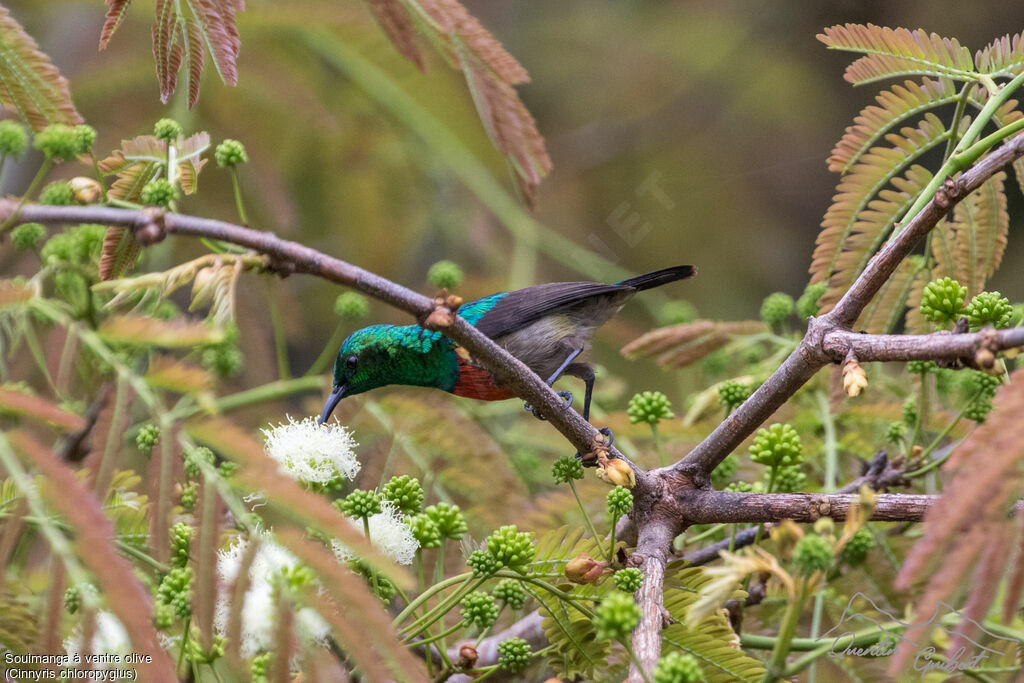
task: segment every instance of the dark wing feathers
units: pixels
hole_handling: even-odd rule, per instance
[[[508,293],[477,321],[475,326],[488,337],[495,338],[511,333],[552,312],[589,298],[602,295],[634,290],[631,286],[590,282],[561,282],[537,285]]]
[[[660,270],[630,278],[615,284],[608,284],[592,282],[567,282],[543,284],[511,292],[498,301],[493,308],[482,315],[476,323],[477,328],[492,339],[513,332],[550,313],[566,308],[584,300],[604,295],[641,291],[693,276],[697,271],[695,266],[685,265]]]

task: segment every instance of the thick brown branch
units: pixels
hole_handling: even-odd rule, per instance
[[[434,300],[368,271],[295,242],[281,239],[271,233],[258,231],[222,221],[173,213],[164,213],[153,209],[135,210],[89,206],[52,206],[30,205],[21,208],[16,223],[38,222],[48,224],[86,222],[129,227],[140,241],[149,244],[160,241],[167,233],[218,240],[242,246],[270,256],[273,268],[286,272],[298,272],[315,275],[333,282],[351,287],[422,319],[434,311]],[[561,434],[582,454],[591,451],[598,432],[574,410],[566,410],[563,399],[525,365],[460,317],[455,316],[443,332],[470,352],[472,356],[523,399],[534,405]],[[15,211],[16,201],[0,200],[0,223]],[[637,469],[638,483],[642,485],[644,473]],[[609,454],[621,458],[621,453],[612,448]]]
[[[649,676],[661,655],[661,631],[664,625],[664,615],[663,598],[665,571],[671,544],[677,533],[675,523],[668,520],[652,519],[640,526],[636,552],[630,558],[630,564],[641,568],[643,575],[641,587],[635,595],[636,602],[641,606],[643,615],[633,634],[632,647],[638,663]],[[633,663],[627,679],[628,683],[642,683],[645,678]]]
[[[851,503],[856,503],[857,496],[853,494],[774,493],[767,494],[698,490],[689,490],[678,493],[679,501],[687,510],[687,522],[695,524],[712,523],[751,523],[778,522],[789,519],[798,522],[813,522],[824,516],[843,522]],[[939,495],[878,494],[871,521],[921,521],[929,508],[939,499]]]
[[[820,318],[810,318],[806,337],[777,371],[742,405],[686,456],[672,467],[701,486],[707,486],[709,473],[748,436],[820,369],[832,359],[825,351],[824,340],[831,334],[849,330],[867,305],[903,260],[926,234],[960,201],[1003,167],[1024,155],[1024,133],[1010,139],[955,180],[949,179],[919,214],[900,230],[868,263],[865,269],[832,310]]]
[[[995,352],[1024,345],[1024,327],[1002,330],[987,329],[971,334],[936,333],[927,335],[882,335],[864,334],[838,330],[827,333],[822,342],[823,349],[835,362],[841,362],[850,351],[860,361],[961,360],[973,365],[975,353],[982,348]]]

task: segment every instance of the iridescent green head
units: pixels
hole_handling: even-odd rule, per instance
[[[355,331],[343,342],[335,362],[333,388],[321,416],[321,422],[325,422],[341,399],[387,385],[396,384],[431,387],[450,390],[457,378],[457,361],[451,342],[437,333],[432,333],[416,325],[405,326],[375,325]]]

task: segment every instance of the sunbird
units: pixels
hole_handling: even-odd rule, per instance
[[[510,292],[497,293],[462,305],[457,313],[552,385],[564,374],[582,379],[586,387],[582,415],[588,421],[595,378],[593,367],[579,358],[589,349],[594,332],[618,312],[638,292],[695,276],[696,266],[682,265],[647,273],[612,284],[592,282],[562,282],[542,284]],[[462,397],[491,401],[515,398],[511,391],[497,382],[488,370],[474,362],[467,351],[443,335],[416,325],[374,325],[355,331],[342,344],[335,361],[333,386],[319,421],[325,423],[341,399],[387,385],[409,385],[440,389]],[[572,404],[572,393],[559,391],[568,408]],[[536,417],[544,419],[537,410],[526,404]]]

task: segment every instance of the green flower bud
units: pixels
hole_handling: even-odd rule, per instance
[[[906,367],[907,371],[913,374],[919,374],[924,375],[937,370],[937,367],[933,361],[921,360],[915,361],[913,360],[906,363]]]
[[[606,499],[607,510],[609,518],[616,519],[630,512],[633,507],[633,496],[630,490],[621,486],[617,486],[608,492]]]
[[[250,669],[252,677],[252,683],[267,683],[267,673],[272,654],[268,652],[256,656],[251,660]]]
[[[182,507],[187,511],[193,511],[197,500],[198,492],[198,485],[194,482],[192,482],[183,488],[180,500]]]
[[[498,664],[500,669],[514,673],[518,673],[527,667],[531,659],[531,647],[528,642],[521,638],[517,637],[513,637],[500,642],[497,647],[498,653]]]
[[[467,559],[467,564],[473,572],[474,576],[479,577],[485,577],[490,576],[502,568],[502,563],[489,551],[479,549],[472,552]]]
[[[904,402],[902,406],[902,417],[904,424],[911,426],[915,425],[918,418],[916,399],[914,396],[909,396]]]
[[[141,427],[136,437],[136,445],[140,452],[148,456],[151,455],[152,451],[159,439],[160,433],[159,427],[151,423],[147,423]]]
[[[178,189],[165,178],[157,178],[147,183],[143,188],[141,192],[141,199],[142,203],[150,206],[163,207],[168,207],[178,196]]]
[[[639,589],[642,583],[643,575],[639,568],[632,568],[621,569],[614,574],[613,578],[616,588],[627,593],[633,593]]]
[[[799,316],[805,320],[810,317],[817,315],[820,309],[819,301],[827,290],[827,286],[823,283],[809,283],[806,287],[803,293],[798,299],[796,303],[796,309]]]
[[[226,139],[215,148],[215,160],[219,167],[234,167],[249,160],[243,144],[239,141],[231,139]]]
[[[220,377],[225,378],[237,375],[242,371],[244,358],[240,350],[233,344],[217,344],[203,350],[200,363],[203,367],[214,372]]]
[[[188,564],[190,543],[195,531],[191,526],[183,522],[179,522],[172,527],[170,535],[171,537],[171,556],[170,561],[172,567],[184,567]]]
[[[63,124],[51,124],[37,134],[33,142],[33,146],[44,154],[48,159],[57,160],[66,160],[74,158],[78,152],[80,141],[73,128]]]
[[[997,292],[983,292],[975,296],[970,302],[964,311],[970,324],[971,330],[977,330],[987,325],[991,325],[996,328],[1004,328],[1009,326],[1015,312],[1008,299]]]
[[[450,539],[460,539],[468,529],[464,516],[458,506],[442,502],[426,507],[425,512],[436,524],[443,538]]]
[[[919,309],[925,319],[938,324],[944,324],[957,320],[963,310],[963,302],[968,290],[958,282],[947,277],[929,282],[924,288]]]
[[[797,492],[803,490],[806,486],[807,477],[801,465],[795,465],[793,466],[785,466],[777,468],[775,475],[775,479],[773,492]],[[766,474],[766,480],[770,478],[770,474]]]
[[[720,488],[728,482],[735,474],[738,468],[738,460],[734,455],[730,454],[712,471],[711,475],[712,483],[716,488]]]
[[[745,385],[735,381],[730,380],[719,384],[718,389],[719,403],[731,411],[739,407],[750,395],[750,389]]]
[[[492,533],[486,540],[487,551],[491,554],[503,565],[514,571],[522,571],[534,559],[535,551],[532,532],[519,532],[515,525],[505,525]]]
[[[466,627],[476,624],[480,629],[485,629],[493,625],[497,619],[500,610],[494,599],[486,593],[481,591],[472,591],[460,603],[462,618],[462,624]]]
[[[81,608],[81,597],[83,592],[87,592],[95,598],[98,598],[98,592],[95,586],[90,583],[84,583],[70,586],[65,590],[64,597],[64,605],[69,614],[74,614]]]
[[[353,491],[341,501],[335,501],[335,506],[339,508],[343,514],[349,517],[357,519],[365,519],[382,512],[381,500],[379,494],[375,491],[358,489]]]
[[[85,124],[80,124],[73,129],[73,133],[76,147],[76,154],[84,154],[90,151],[97,138],[97,132],[93,127]]]
[[[351,291],[347,291],[340,294],[336,299],[334,305],[334,310],[336,315],[342,318],[349,319],[358,319],[365,318],[369,312],[369,302],[365,297],[357,292]]]
[[[642,611],[635,603],[631,594],[620,592],[612,592],[607,595],[596,608],[593,624],[598,638],[605,640],[621,640],[626,638],[638,624],[642,616]]]
[[[27,129],[21,124],[13,120],[0,121],[0,155],[16,158],[20,158],[24,153],[27,148],[29,139]]]
[[[722,350],[718,349],[708,354],[702,361],[702,369],[705,374],[711,377],[717,377],[723,374],[728,367],[728,358]]]
[[[201,472],[201,464],[205,463],[213,467],[216,459],[214,454],[209,448],[200,446],[193,448],[186,448],[184,454],[184,470],[186,475],[189,479],[194,480],[198,478]]]
[[[785,321],[794,312],[795,304],[793,298],[787,294],[780,292],[776,292],[765,298],[760,309],[760,319],[770,326],[775,326]]]
[[[826,538],[815,534],[804,535],[796,544],[793,553],[793,560],[796,566],[803,574],[808,575],[812,574],[816,571],[822,571],[828,568],[831,563],[833,554],[832,546]]]
[[[389,500],[403,513],[407,515],[417,514],[421,511],[424,498],[424,492],[418,480],[408,475],[402,475],[391,478],[381,489],[381,494],[385,500]]]
[[[698,661],[693,655],[677,651],[672,651],[662,655],[653,671],[653,683],[703,683],[706,679]]]
[[[667,302],[663,305],[658,315],[659,322],[662,326],[666,326],[690,323],[697,319],[698,315],[696,307],[688,301],[684,300],[676,300]]]
[[[16,249],[21,250],[26,250],[35,249],[46,237],[47,233],[45,227],[38,223],[25,223],[14,228],[11,233],[12,242]]]
[[[57,206],[71,205],[73,202],[72,190],[69,184],[65,181],[55,181],[46,185],[40,193],[39,199],[39,203],[46,205]]]
[[[732,492],[747,493],[762,493],[766,492],[766,488],[764,482],[759,481],[754,483],[748,482],[740,481],[738,482],[732,482],[727,485],[724,490]]]
[[[429,270],[427,276],[428,281],[435,286],[442,288],[453,289],[459,286],[463,281],[464,277],[462,269],[452,261],[446,260],[442,260],[432,265]]]
[[[193,574],[191,567],[185,567],[173,567],[164,577],[157,591],[157,601],[170,606],[178,618],[185,620],[191,616],[191,595]]]
[[[854,566],[861,563],[866,559],[869,552],[875,545],[875,540],[873,535],[867,527],[861,527],[850,539],[840,552],[840,556],[841,560],[849,565]]]
[[[634,395],[629,402],[627,413],[632,424],[643,422],[656,425],[662,420],[672,419],[675,417],[671,410],[671,403],[665,394],[658,392],[646,391]]]
[[[158,629],[165,630],[169,629],[174,624],[175,612],[174,608],[167,604],[159,602],[154,602],[154,624]]]
[[[420,513],[406,518],[406,522],[410,529],[420,548],[432,548],[440,546],[442,539],[441,534],[436,524],[429,516],[424,513]]]
[[[182,134],[182,129],[179,123],[173,119],[169,118],[162,118],[155,123],[154,128],[154,134],[157,138],[166,142],[175,143]]]
[[[555,461],[552,467],[552,475],[556,484],[568,483],[574,480],[582,480],[584,477],[584,470],[582,464],[577,458],[566,456]]]
[[[501,580],[494,589],[493,593],[495,598],[507,605],[514,610],[521,609],[525,604],[527,599],[527,595],[520,582],[514,579],[508,578]]]
[[[751,459],[755,462],[770,467],[776,467],[797,464],[801,462],[802,445],[799,435],[793,427],[787,424],[774,423],[768,429],[763,428],[758,431],[750,448]]]
[[[886,433],[886,439],[887,443],[897,444],[902,442],[904,439],[907,425],[901,421],[898,422],[894,421],[888,425]]]

